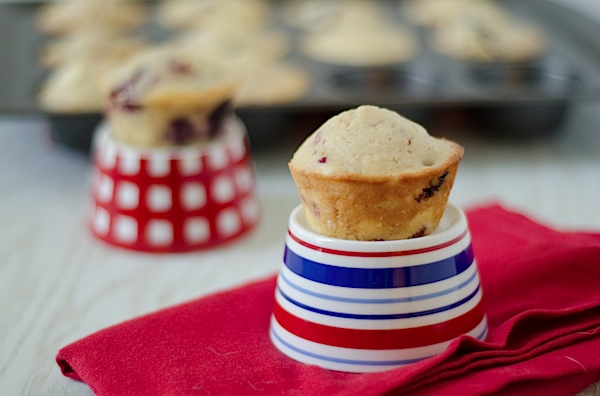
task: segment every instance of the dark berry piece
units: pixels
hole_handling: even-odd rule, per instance
[[[195,129],[191,123],[187,119],[183,118],[173,119],[166,134],[166,138],[170,141],[180,145],[188,142],[192,140],[196,137],[197,133]]]
[[[193,70],[192,66],[190,64],[182,62],[178,60],[174,59],[170,59],[169,64],[169,68],[172,73],[179,75],[188,75],[192,74]]]
[[[436,181],[436,182],[432,184],[430,182],[430,186],[423,189],[421,193],[415,199],[418,203],[425,199],[432,197],[439,190],[443,184],[448,174],[448,171],[445,171]]]
[[[144,72],[141,69],[129,79],[115,89],[110,92],[109,97],[110,107],[122,109],[127,112],[133,112],[141,110],[141,107],[138,103],[139,101],[136,94],[136,85]]]

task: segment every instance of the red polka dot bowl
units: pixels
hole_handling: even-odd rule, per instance
[[[92,189],[93,205],[90,224],[91,231],[98,238],[111,245],[133,250],[159,253],[197,251],[213,247],[233,240],[245,234],[258,223],[260,215],[259,203],[255,191],[255,177],[245,125],[238,119],[234,117],[226,121],[225,130],[221,136],[207,145],[188,147],[166,148],[145,148],[129,146],[116,141],[110,135],[107,125],[101,125],[96,133],[93,149],[94,172]]]

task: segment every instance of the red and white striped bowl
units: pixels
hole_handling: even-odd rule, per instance
[[[270,339],[279,350],[295,360],[333,370],[349,372],[370,372],[387,370],[407,365],[443,352],[452,340],[464,334],[483,340],[487,333],[487,323],[482,304],[482,294],[476,262],[472,251],[466,217],[458,207],[448,204],[438,229],[432,235],[406,240],[365,242],[336,239],[315,234],[308,226],[301,205],[291,213],[283,263],[278,278],[275,296],[275,305],[270,327]]]
[[[94,156],[93,205],[90,226],[94,235],[109,244],[133,250],[159,253],[192,251],[206,249],[235,239],[254,227],[259,219],[259,206],[255,190],[255,176],[245,127],[239,119],[232,118],[227,121],[225,133],[215,141],[203,146],[176,148],[141,148],[122,144],[112,139],[106,125],[102,125],[97,132],[94,143]]]

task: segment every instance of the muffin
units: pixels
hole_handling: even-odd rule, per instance
[[[51,40],[43,46],[40,56],[40,65],[47,68],[57,67],[64,63],[76,58],[90,58],[90,61],[114,65],[124,62],[135,54],[140,52],[150,45],[142,38],[126,36],[109,31],[99,31],[95,32],[87,31],[77,34],[64,36]]]
[[[101,112],[104,106],[104,96],[100,88],[97,80],[90,76],[95,76],[103,72],[103,66],[90,60],[92,59],[81,57],[70,60],[51,70],[41,86],[37,96],[38,103],[41,109],[50,113],[88,113]]]
[[[329,119],[304,141],[294,154],[288,165],[299,192],[307,221],[318,234],[343,239],[372,241],[406,239],[427,235],[435,231],[443,214],[464,149],[455,142],[433,137],[421,126],[388,109],[365,105],[341,113]]]
[[[384,10],[379,3],[368,0],[330,0],[326,1],[318,0],[291,0],[283,2],[282,11],[282,19],[289,25],[300,30],[313,32],[328,29],[332,26],[347,22],[352,24],[356,22],[360,24],[368,23],[374,25],[380,24],[385,18]]]
[[[221,26],[182,34],[173,40],[173,45],[179,46],[182,51],[186,51],[189,57],[202,60],[207,59],[220,60],[225,67],[244,68],[249,64],[264,64],[283,59],[291,50],[292,46],[290,38],[286,32],[274,29],[248,30]]]
[[[55,35],[60,35],[90,30],[110,30],[116,32],[129,32],[139,28],[147,21],[148,13],[145,5],[137,2],[114,0],[64,0],[45,4],[39,11],[36,22],[38,30],[46,34]]]
[[[452,18],[441,24],[434,31],[431,38],[432,48],[440,53],[454,58],[479,62],[522,62],[536,59],[543,55],[547,47],[545,35],[538,27],[526,22],[516,20],[507,16],[503,18],[497,18],[490,20],[461,17]]]
[[[177,51],[156,50],[135,58],[109,78],[107,118],[113,137],[125,144],[153,147],[176,146],[201,143],[209,140],[218,135],[222,128],[223,120],[233,113],[232,100],[238,85],[237,81],[218,64],[193,62]]]
[[[408,61],[414,57],[418,49],[417,42],[412,32],[399,26],[366,26],[362,27],[345,26],[307,34],[300,40],[300,51],[307,57],[324,63],[343,66],[360,67],[368,67],[385,66]]]
[[[488,0],[412,0],[404,2],[400,2],[400,10],[404,12],[410,21],[418,25],[434,28],[447,21],[459,17],[487,21],[492,21],[505,16],[505,12],[503,8],[494,1]]]
[[[114,39],[105,38],[101,39],[91,38],[86,36],[77,40],[65,39],[55,43],[42,54],[41,60],[47,67],[51,67],[40,88],[37,99],[41,109],[54,113],[99,113],[103,111],[106,99],[105,93],[101,85],[102,79],[142,50],[146,44],[138,40]]]
[[[246,30],[252,28],[262,28],[269,22],[271,15],[269,3],[264,0],[164,0],[157,5],[157,24],[172,30],[206,29],[218,26],[232,26]]]
[[[328,64],[357,67],[384,66],[404,62],[414,57],[418,49],[418,43],[412,31],[406,27],[387,19],[383,9],[370,2],[355,1],[349,3],[338,12],[335,18],[331,18],[324,28],[303,34],[299,42],[299,50],[307,57]]]
[[[413,0],[406,3],[401,3],[401,9],[405,10],[410,20],[417,24],[426,26],[430,28],[429,39],[432,49],[441,54],[457,59],[478,62],[519,62],[532,60],[541,56],[546,49],[546,38],[542,31],[536,26],[517,19],[507,10],[494,1],[486,0]]]
[[[281,61],[264,64],[249,64],[243,69],[236,70],[242,81],[239,91],[235,94],[235,104],[238,106],[265,106],[285,104],[295,102],[304,98],[310,90],[312,81],[311,77],[307,70],[303,67],[294,63]]]

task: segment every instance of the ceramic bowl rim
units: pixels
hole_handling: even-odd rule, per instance
[[[400,240],[378,241],[364,241],[348,240],[324,236],[313,231],[306,221],[302,204],[298,205],[292,210],[289,219],[289,232],[299,239],[317,247],[344,251],[361,252],[387,252],[408,251],[442,245],[461,238],[468,230],[467,219],[463,210],[455,204],[448,202],[439,225],[432,234],[416,238]]]

